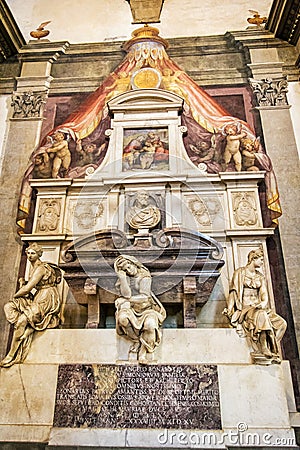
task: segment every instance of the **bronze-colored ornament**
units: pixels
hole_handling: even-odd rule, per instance
[[[132,34],[132,39],[131,39],[123,44],[123,50],[128,51],[133,44],[145,42],[149,43],[149,40],[156,42],[157,42],[163,45],[163,47],[167,49],[169,45],[167,41],[159,36],[159,30],[156,28],[145,24],[144,27],[139,28],[133,31]],[[140,58],[135,58],[136,60]]]
[[[51,21],[48,21],[41,23],[39,27],[34,31],[32,31],[30,32],[30,36],[39,40],[40,39],[46,37],[50,32],[49,30],[45,30],[44,27],[48,25]]]
[[[133,89],[141,89],[158,88],[161,82],[161,73],[156,70],[152,68],[143,68],[136,72],[132,77]]]
[[[263,24],[267,22],[267,17],[261,17],[259,13],[258,12],[253,10],[249,10],[250,13],[253,14],[253,17],[247,19],[248,23],[255,25],[259,27]]]

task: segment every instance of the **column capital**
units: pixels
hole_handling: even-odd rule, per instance
[[[12,119],[38,119],[42,118],[43,109],[45,102],[46,104],[47,93],[46,91],[40,92],[34,92],[29,90],[24,92],[14,92],[12,96],[12,100],[11,105],[13,108],[13,112]]]
[[[256,107],[280,107],[280,108],[288,106],[287,94],[288,90],[288,83],[285,77],[275,79],[271,78],[266,78],[261,80],[257,80],[252,78],[249,79],[249,83],[253,93]]]

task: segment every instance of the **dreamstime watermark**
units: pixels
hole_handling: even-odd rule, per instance
[[[290,447],[296,446],[296,441],[294,436],[275,436],[268,432],[260,432],[248,430],[248,425],[244,422],[237,423],[236,430],[204,431],[178,431],[165,429],[163,432],[158,435],[158,443],[162,446],[170,447],[171,446],[178,447],[203,446],[209,448],[216,447],[216,448],[229,445],[238,446],[243,446],[247,447],[251,446]]]

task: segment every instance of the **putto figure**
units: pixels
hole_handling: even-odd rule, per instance
[[[33,242],[26,250],[27,257],[31,264],[31,269],[29,275],[29,279],[27,283],[23,279],[19,279],[20,287],[13,299],[4,305],[4,310],[7,320],[14,325],[14,331],[10,349],[6,357],[1,361],[0,366],[5,367],[9,367],[14,364],[23,362],[27,355],[30,347],[34,331],[42,331],[48,328],[54,328],[58,326],[60,322],[61,304],[62,304],[57,287],[61,280],[61,270],[55,265],[51,263],[42,262],[40,258],[43,252],[42,248],[37,244]],[[35,295],[31,292],[34,288],[36,290]]]
[[[116,285],[122,295],[115,300],[116,310],[116,328],[117,334],[125,337],[133,342],[129,352],[138,353],[138,360],[140,364],[148,364],[147,354],[153,353],[155,349],[161,342],[161,333],[160,328],[166,317],[166,312],[163,306],[156,296],[151,291],[151,278],[150,271],[144,266],[133,256],[120,255],[115,262],[114,268],[118,278]]]
[[[238,333],[241,337],[248,337],[254,350],[251,354],[254,363],[266,365],[273,363],[280,363],[279,344],[285,332],[287,325],[285,320],[269,307],[269,301],[266,283],[264,275],[259,270],[263,264],[263,254],[261,250],[251,250],[248,255],[248,262],[245,267],[241,267],[234,271],[229,292],[227,307],[223,312],[229,318],[231,323],[236,329]]]
[[[225,171],[232,159],[233,160],[236,171],[242,171],[242,158],[240,150],[241,139],[245,138],[248,134],[245,132],[240,130],[240,125],[237,121],[237,123],[227,124],[223,129],[223,133],[226,137],[226,144],[224,154]]]
[[[71,161],[71,153],[69,149],[68,141],[66,140],[63,131],[57,130],[52,136],[48,136],[47,140],[52,142],[51,147],[47,149],[47,153],[54,154],[53,166],[52,171],[52,178],[57,178],[60,170],[65,174],[69,168]]]

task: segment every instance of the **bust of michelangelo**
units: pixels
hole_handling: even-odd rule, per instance
[[[142,229],[149,229],[153,228],[160,222],[161,216],[159,209],[154,205],[150,204],[149,194],[145,191],[140,191],[136,196],[132,207],[128,211],[126,216],[126,220],[130,227],[137,230]]]

